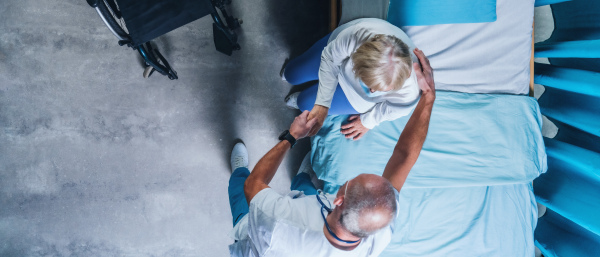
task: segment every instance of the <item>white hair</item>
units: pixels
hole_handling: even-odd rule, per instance
[[[367,87],[376,91],[397,90],[401,89],[404,83],[408,78],[412,69],[412,61],[409,47],[403,41],[392,35],[377,34],[371,37],[362,44],[351,56],[353,63],[353,70],[357,78],[363,81]]]

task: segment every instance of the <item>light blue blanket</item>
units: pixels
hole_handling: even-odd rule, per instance
[[[517,257],[533,256],[534,250],[534,243],[533,232],[536,226],[537,218],[537,209],[534,196],[531,187],[531,183],[523,184],[481,187],[447,188],[403,188],[400,194],[399,216],[395,221],[392,242],[379,257],[415,257],[419,256],[438,257],[456,256]]]
[[[392,242],[380,256],[532,256],[534,251],[533,233],[537,220],[537,210],[530,182],[547,170],[545,147],[541,134],[541,117],[536,100],[527,96],[509,95],[472,94],[438,91],[426,142],[419,158],[400,193],[399,215],[395,221]],[[369,132],[359,141],[346,140],[338,130],[348,116],[330,116],[319,133],[312,140],[312,165],[321,180],[326,181],[325,192],[335,193],[339,185],[361,173],[381,174],[409,117],[382,124]]]
[[[541,116],[537,102],[534,98],[520,95],[472,94],[443,91],[438,91],[427,138],[422,151],[404,186],[406,188],[433,188],[500,185],[528,183],[547,170],[545,147],[541,133]],[[347,120],[346,115],[328,117],[319,133],[312,140],[311,156],[313,168],[320,179],[326,182],[325,192],[333,193],[344,182],[362,173],[382,174],[409,116],[390,122],[384,122],[370,131],[361,139],[357,141],[348,140],[339,132],[341,124]]]

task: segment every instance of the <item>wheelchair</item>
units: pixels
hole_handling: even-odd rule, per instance
[[[151,40],[168,32],[206,15],[211,15],[213,21],[213,37],[216,50],[227,55],[231,56],[233,51],[242,49],[237,42],[237,36],[234,31],[240,27],[242,21],[230,15],[227,10],[232,0],[146,0],[142,1],[134,0],[87,0],[88,4],[95,9],[105,24],[117,38],[120,46],[127,46],[137,51],[144,60],[146,66],[142,75],[147,79],[156,71],[172,80],[177,79],[177,74],[157,48],[152,46]],[[221,14],[225,19],[221,18]]]

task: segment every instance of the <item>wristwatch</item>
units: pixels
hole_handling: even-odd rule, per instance
[[[286,130],[282,132],[279,137],[279,140],[288,140],[291,145],[290,149],[291,148],[296,144],[297,140],[290,134],[289,130]]]

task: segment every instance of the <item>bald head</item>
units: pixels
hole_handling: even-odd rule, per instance
[[[339,190],[345,192],[344,201],[344,208],[340,217],[340,222],[343,227],[355,236],[361,237],[365,237],[375,233],[380,229],[389,225],[393,218],[397,210],[394,188],[388,180],[380,176],[371,174],[361,174],[347,183],[344,187]]]

